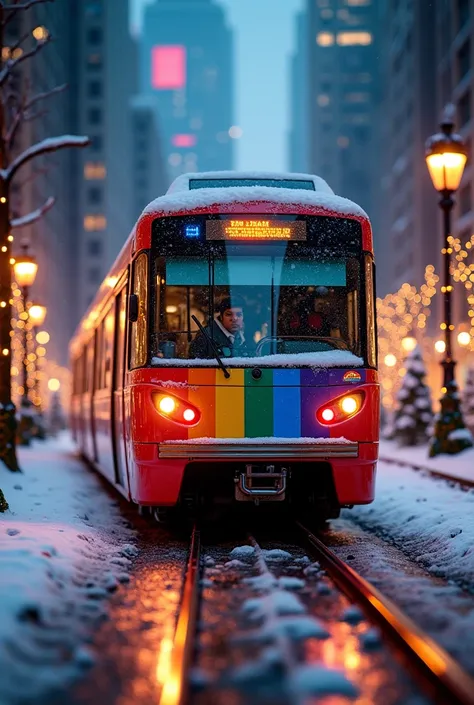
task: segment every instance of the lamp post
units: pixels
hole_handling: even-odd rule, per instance
[[[441,327],[444,331],[445,353],[441,364],[443,368],[443,387],[447,388],[450,383],[454,381],[454,373],[455,363],[452,350],[452,333],[453,329],[451,304],[453,287],[451,281],[450,267],[452,250],[449,240],[451,233],[451,214],[454,203],[453,195],[458,189],[467,159],[467,150],[460,135],[453,133],[454,125],[453,121],[446,115],[440,125],[441,131],[427,139],[425,157],[428,168],[434,187],[440,195],[439,204],[443,214],[443,284],[441,288],[443,295],[443,320]]]
[[[461,136],[453,132],[455,124],[446,110],[440,126],[441,131],[428,139],[426,143],[425,158],[434,187],[439,193],[439,204],[443,214],[443,277],[441,289],[443,296],[443,321],[440,326],[444,333],[444,341],[437,341],[435,348],[444,355],[441,363],[443,371],[443,395],[440,402],[441,408],[437,418],[429,451],[431,457],[442,453],[455,454],[473,445],[473,440],[463,421],[454,373],[456,364],[453,357],[452,340],[453,325],[451,305],[453,288],[450,269],[452,249],[451,242],[451,215],[454,202],[453,196],[460,184],[467,159],[467,151]]]
[[[30,437],[29,431],[32,424],[30,415],[26,411],[30,406],[28,395],[28,322],[29,318],[28,305],[28,300],[29,290],[35,280],[38,268],[35,258],[28,254],[28,243],[22,246],[23,253],[16,258],[13,266],[15,279],[22,292],[23,298],[24,314],[24,345],[23,368],[23,391],[21,405],[21,413],[19,429],[18,431],[20,440],[23,444],[28,444]]]
[[[40,358],[37,357],[36,368],[35,383],[34,381],[35,398],[34,402],[36,407],[37,413],[35,436],[40,439],[45,439],[45,432],[43,420],[40,390],[40,381],[38,376],[39,368],[39,362]],[[38,328],[43,324],[46,317],[47,310],[46,306],[38,303],[32,303],[28,311],[29,319],[31,322],[35,340],[36,340],[38,332]]]

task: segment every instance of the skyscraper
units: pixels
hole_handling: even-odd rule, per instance
[[[308,127],[309,115],[309,39],[307,29],[308,16],[306,12],[300,12],[296,20],[296,47],[295,52],[291,58],[290,71],[291,90],[290,95],[290,130],[288,144],[288,163],[290,171],[304,173],[310,170],[309,137],[309,131]]]
[[[140,93],[155,96],[163,138],[163,150],[171,180],[183,172],[231,169],[233,165],[233,146],[229,131],[233,123],[233,39],[231,31],[227,26],[223,10],[211,0],[155,0],[154,4],[146,7],[140,49]]]
[[[375,198],[376,162],[375,157],[376,113],[379,86],[376,35],[379,3],[374,0],[308,0],[309,66],[309,86],[310,166],[312,171],[324,178],[336,192],[357,202],[374,218],[376,208]]]
[[[380,110],[379,126],[383,148],[380,153],[381,175],[381,229],[383,233],[383,243],[378,250],[379,290],[380,295],[396,291],[405,282],[419,286],[423,283],[426,264],[433,264],[438,269],[440,215],[437,208],[436,197],[424,160],[424,143],[435,130],[440,116],[436,107],[436,73],[435,7],[428,12],[420,3],[402,0],[395,6],[387,0],[383,0],[380,32],[385,38],[381,51],[380,61],[383,74],[383,92]]]

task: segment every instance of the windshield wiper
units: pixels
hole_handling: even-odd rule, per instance
[[[226,379],[230,378],[230,374],[228,370],[225,366],[219,354],[217,346],[212,338],[206,330],[199,321],[195,315],[192,315],[191,318],[197,325],[201,332],[206,338],[212,350],[220,368],[221,368]]]

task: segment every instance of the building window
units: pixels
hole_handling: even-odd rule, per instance
[[[89,283],[93,284],[97,284],[99,283],[101,278],[100,270],[98,267],[94,267],[89,269],[88,274],[88,279]]]
[[[102,255],[103,249],[103,244],[101,240],[94,239],[89,241],[87,245],[87,252],[89,256],[96,257]]]
[[[101,123],[102,121],[102,110],[98,108],[90,108],[88,111],[88,120],[90,124],[97,125]]]
[[[372,33],[365,31],[348,31],[344,32],[339,32],[337,35],[337,42],[340,46],[359,45],[370,45],[372,42]]]
[[[353,92],[347,93],[344,97],[345,103],[364,103],[370,101],[370,94],[365,92]]]
[[[106,229],[107,223],[106,217],[103,215],[86,215],[84,218],[84,230],[91,232],[96,231],[101,231]]]
[[[90,81],[88,85],[88,97],[93,98],[97,98],[102,96],[102,82],[97,80],[93,80],[95,81]]]
[[[471,183],[467,183],[459,192],[459,205],[460,215],[463,216],[471,211]]]
[[[98,152],[102,150],[103,148],[103,140],[101,135],[97,135],[93,136],[92,135],[90,136],[91,142],[90,149],[94,152]]]
[[[463,44],[459,50],[457,55],[458,71],[458,77],[461,82],[464,77],[469,71],[471,67],[470,57],[471,49],[471,44],[468,38]]]
[[[104,164],[100,162],[87,162],[84,166],[84,178],[87,180],[102,180],[106,178],[106,168]]]
[[[469,6],[470,4],[470,0],[457,0],[457,9],[458,27],[458,31],[461,30],[469,19],[470,15],[470,10]]]
[[[102,29],[98,27],[92,27],[87,30],[86,40],[88,44],[93,45],[98,45],[102,43],[103,37]]]
[[[101,203],[102,201],[102,189],[97,186],[91,186],[88,190],[88,200],[90,204],[97,205]]]
[[[465,94],[461,97],[458,103],[458,118],[460,127],[462,127],[470,121],[471,117],[471,91],[467,90]]]
[[[325,47],[332,46],[334,43],[334,34],[329,32],[319,32],[316,38],[316,41],[319,46]]]
[[[91,70],[98,70],[102,68],[102,55],[98,53],[93,53],[88,55],[87,62],[87,68]]]

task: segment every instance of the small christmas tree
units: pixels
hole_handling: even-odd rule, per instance
[[[469,429],[474,430],[474,367],[471,367],[468,371],[463,396],[463,412],[466,425]]]
[[[436,418],[434,433],[431,443],[429,453],[430,457],[443,453],[450,454],[455,454],[474,445],[472,434],[465,426],[461,412],[460,405],[460,398],[457,385],[455,381],[448,384],[446,392],[441,400],[441,409]]]
[[[429,437],[429,428],[433,419],[430,391],[424,380],[426,372],[421,353],[417,345],[405,360],[406,373],[403,379],[401,387],[397,395],[399,405],[395,415],[393,426],[390,437],[399,441],[401,445],[412,446],[426,442]]]

